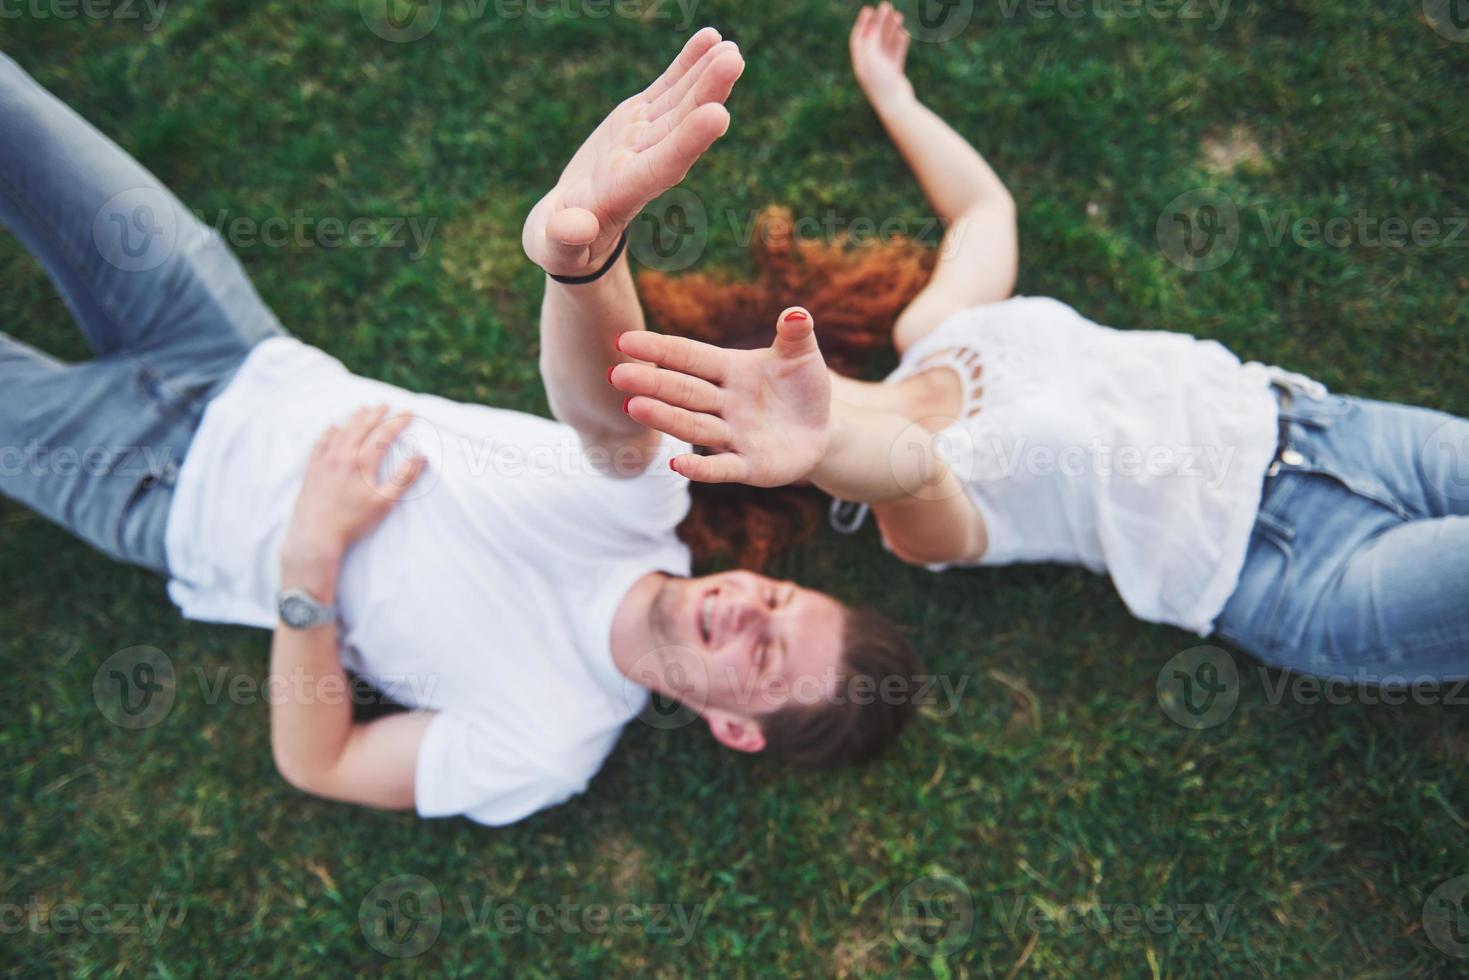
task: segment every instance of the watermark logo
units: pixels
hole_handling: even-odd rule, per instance
[[[1222,191],[1214,188],[1195,188],[1174,198],[1162,211],[1156,225],[1156,241],[1166,257],[1177,266],[1191,272],[1209,271],[1220,267],[1234,255],[1240,238],[1240,217],[1234,201]]]
[[[1423,0],[1423,10],[1425,18],[1436,33],[1450,41],[1458,43],[1469,41],[1469,0]]]
[[[1469,958],[1469,900],[1469,873],[1445,881],[1430,893],[1423,907],[1422,918],[1424,933],[1434,947],[1446,955],[1455,958]]]
[[[674,272],[686,269],[701,257],[708,243],[709,221],[707,209],[699,196],[686,188],[676,187],[664,193],[638,215],[629,230],[629,251],[642,265],[663,272]]]
[[[33,894],[26,903],[0,902],[0,936],[26,932],[39,935],[73,936],[79,934],[118,936],[139,936],[143,944],[150,947],[158,942],[164,930],[181,926],[188,915],[187,904],[160,900],[156,897],[144,903],[55,903]]]
[[[893,442],[889,451],[890,470],[896,480],[909,495],[925,500],[943,500],[962,492],[962,485],[974,477],[976,465],[976,449],[973,433],[968,427],[956,424],[959,419],[938,416],[921,419],[908,425]],[[958,480],[945,480],[946,474],[952,470]]]
[[[419,955],[435,945],[443,925],[443,905],[439,892],[433,883],[420,875],[402,874],[381,881],[368,892],[359,906],[359,926],[368,943],[381,954],[393,958],[407,958]]]
[[[446,458],[443,440],[436,426],[421,417],[417,417],[388,447],[376,472],[369,472],[359,464],[358,474],[374,492],[385,490],[404,502],[425,497],[436,488],[442,476],[443,463]],[[417,457],[424,457],[428,462],[416,481],[405,488],[398,485],[399,475],[406,464]],[[392,421],[393,413],[389,413],[382,423],[369,435],[363,446],[364,452],[371,448],[380,448],[389,435],[384,430]]]
[[[1224,939],[1236,912],[1234,904],[1194,903],[1164,904],[1117,903],[1089,901],[1058,904],[1039,897],[1020,895],[1011,900],[1001,897],[993,899],[993,916],[1005,933],[1011,935],[1077,935],[1089,932],[1126,938],[1147,935],[1175,935],[1217,944]]]
[[[1004,19],[1014,19],[1021,13],[1033,20],[1094,18],[1100,20],[1131,20],[1145,17],[1157,20],[1200,21],[1209,20],[1204,29],[1212,33],[1220,28],[1228,14],[1231,0],[999,0],[999,9]]]
[[[1469,424],[1457,419],[1447,419],[1431,433],[1423,445],[1421,453],[1421,472],[1442,475],[1434,484],[1450,499],[1457,502],[1469,501]]]
[[[947,873],[936,873],[909,882],[896,896],[889,909],[889,926],[894,936],[905,949],[921,957],[946,957],[963,948],[968,942],[974,927],[974,904],[970,892],[962,881]]]
[[[149,728],[166,718],[173,706],[176,694],[176,675],[171,659],[159,648],[148,646],[135,646],[118,651],[107,658],[94,674],[92,688],[94,701],[105,718],[120,728],[135,730]]]
[[[708,702],[710,679],[704,657],[689,647],[670,645],[656,648],[638,657],[626,675],[642,689],[654,692],[644,703],[641,690],[625,689],[628,710],[639,711],[638,717],[641,722],[659,730],[679,729],[699,720],[703,708]]]
[[[422,39],[435,29],[442,14],[442,0],[359,0],[359,9],[363,21],[372,32],[384,40],[394,43],[408,43]]]
[[[141,30],[146,34],[155,31],[160,24],[168,4],[168,0],[0,0],[0,20],[14,20],[26,17],[42,20],[71,20],[75,19],[125,21],[142,20]]]
[[[1237,666],[1231,654],[1218,646],[1199,646],[1182,651],[1170,659],[1159,673],[1156,684],[1157,700],[1165,715],[1182,727],[1194,730],[1202,730],[1218,726],[1231,716],[1238,703],[1240,686]]]
[[[913,39],[930,43],[939,43],[952,39],[965,29],[972,20],[974,11],[974,0],[909,0],[898,4],[904,15],[904,26]]]
[[[165,192],[155,187],[141,187],[123,191],[108,199],[95,214],[92,229],[92,237],[99,254],[109,264],[125,272],[142,272],[158,268],[174,253],[182,223],[177,208]]]

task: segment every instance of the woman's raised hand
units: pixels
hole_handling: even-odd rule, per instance
[[[623,408],[641,424],[710,450],[710,455],[683,454],[669,461],[675,471],[692,480],[714,483],[737,482],[763,487],[781,486],[806,478],[823,458],[828,445],[831,398],[830,377],[816,341],[811,315],[802,308],[789,308],[778,317],[774,344],[763,350],[730,350],[687,339],[643,331],[623,334],[617,343],[622,352],[648,364],[622,363],[609,372],[609,382],[629,396]]]
[[[912,96],[913,88],[905,74],[905,61],[910,38],[903,24],[903,16],[887,1],[875,7],[863,7],[852,29],[849,44],[854,73],[860,87],[870,102],[877,105],[892,98]]]

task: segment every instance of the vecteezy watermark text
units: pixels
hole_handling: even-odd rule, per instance
[[[363,23],[378,37],[393,43],[411,43],[425,38],[439,27],[446,7],[461,7],[466,20],[478,21],[489,19],[534,21],[619,18],[647,23],[668,22],[674,31],[686,31],[693,23],[699,0],[358,0]]]
[[[73,20],[77,19],[122,21],[143,20],[141,30],[149,34],[158,27],[170,0],[0,0],[0,20],[17,20],[23,18],[39,20]]]
[[[434,883],[421,875],[401,874],[382,880],[365,894],[359,906],[359,927],[368,944],[387,957],[406,958],[422,954],[436,942],[444,924],[448,907],[456,905],[471,935],[554,934],[601,936],[609,934],[660,937],[678,948],[689,943],[706,913],[706,903],[664,902],[644,903],[585,901],[562,894],[556,901],[498,901],[487,896],[477,901],[466,895],[447,904]]]

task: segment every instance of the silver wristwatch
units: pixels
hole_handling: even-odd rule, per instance
[[[278,611],[281,621],[293,629],[304,630],[313,629],[335,623],[337,619],[337,607],[333,604],[325,604],[303,589],[285,589],[278,594]]]

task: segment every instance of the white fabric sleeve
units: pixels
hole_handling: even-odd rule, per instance
[[[523,750],[504,723],[465,712],[448,710],[439,712],[428,727],[419,748],[415,778],[415,807],[421,817],[466,816],[479,823],[495,826],[509,825],[538,811],[559,804],[584,791],[588,779],[551,772],[543,762]]]
[[[647,540],[660,541],[670,536],[689,511],[691,481],[670,469],[669,462],[673,457],[692,451],[688,444],[665,434],[658,446],[655,459],[638,475],[625,477],[598,477],[588,489],[587,504],[588,513],[575,516],[584,528],[589,513],[595,513],[607,527],[631,536],[641,548]]]

